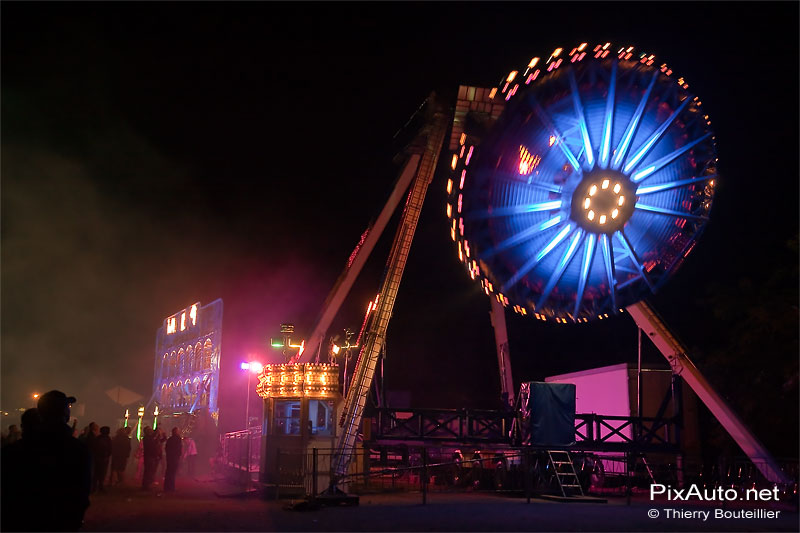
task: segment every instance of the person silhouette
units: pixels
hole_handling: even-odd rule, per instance
[[[92,440],[92,444],[91,451],[93,458],[94,469],[93,473],[92,492],[96,491],[105,492],[104,483],[108,470],[109,461],[112,451],[112,442],[110,436],[110,426],[103,426],[100,430],[100,434]]]
[[[32,414],[25,417],[25,431],[18,447],[4,449],[2,455],[2,474],[0,528],[4,531],[76,531],[81,527],[85,512],[89,505],[89,493],[91,485],[91,458],[87,446],[72,436],[72,428],[67,424],[70,413],[70,405],[76,401],[74,397],[68,397],[62,391],[53,390],[39,397],[37,408],[38,419]]]
[[[182,451],[182,441],[178,427],[172,427],[172,436],[167,440],[165,448],[166,456],[166,466],[164,486],[164,492],[170,492],[175,490],[175,480],[179,464]]]
[[[132,449],[132,445],[130,437],[130,427],[124,427],[118,429],[116,434],[112,441],[111,478],[109,483],[113,482],[114,474],[116,474],[116,484],[120,484],[124,482],[125,472]]]
[[[143,452],[143,459],[144,465],[142,479],[142,489],[147,491],[154,482],[158,464],[161,457],[161,446],[157,439],[156,435],[152,428],[148,426],[144,428],[144,436],[142,440]]]

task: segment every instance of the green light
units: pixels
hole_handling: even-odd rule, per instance
[[[283,340],[279,338],[271,338],[270,341],[272,347],[275,348],[284,348],[285,344]]]

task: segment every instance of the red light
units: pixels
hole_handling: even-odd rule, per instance
[[[532,155],[525,146],[520,146],[520,155],[518,169],[519,174],[525,176],[530,175],[538,166],[541,161],[541,157],[537,155]]]

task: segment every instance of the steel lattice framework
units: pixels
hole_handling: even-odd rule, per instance
[[[486,131],[465,131],[450,164],[454,175],[448,181],[447,213],[452,237],[471,276],[481,281],[484,291],[518,312],[561,323],[584,322],[604,318],[661,287],[693,248],[709,217],[717,175],[714,137],[699,98],[688,91],[689,85],[665,64],[657,64],[654,56],[605,43],[592,48],[585,43],[570,50],[557,48],[546,61],[535,57],[523,72],[513,70],[489,96],[504,103],[505,109]]]

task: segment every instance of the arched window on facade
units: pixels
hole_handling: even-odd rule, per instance
[[[169,369],[169,357],[168,353],[165,353],[162,358],[161,369],[161,379],[166,378],[168,377]]]
[[[167,389],[167,398],[166,405],[171,407],[173,404],[174,383],[170,382],[170,383]]]
[[[182,376],[185,371],[184,367],[185,363],[185,353],[183,349],[184,348],[180,348],[178,352],[177,359],[177,365],[176,372],[177,370],[177,375]]]
[[[194,370],[194,350],[192,345],[188,345],[186,349],[185,361],[184,366],[184,374],[191,374]]]
[[[204,344],[203,349],[203,362],[202,366],[203,370],[210,370],[213,350],[213,345],[210,339],[207,339]]]
[[[209,381],[205,378],[201,383],[199,392],[200,396],[199,405],[204,407],[208,405],[208,391]],[[206,378],[208,377],[206,374]]]
[[[166,405],[167,395],[167,386],[166,384],[162,384],[161,388],[160,397],[160,402],[161,406]]]
[[[170,356],[170,362],[169,369],[170,367],[169,373],[169,377],[175,377],[177,374],[177,355],[175,351],[173,351]]]
[[[200,387],[200,381],[199,377],[195,377],[190,387],[191,395],[191,404],[194,405],[197,399],[199,387]]]
[[[184,403],[184,407],[188,409],[192,406],[191,395],[191,379],[186,379],[183,385]]]
[[[200,342],[197,342],[195,346],[195,350],[194,371],[197,372],[201,371],[203,369],[202,364],[202,346]]]

